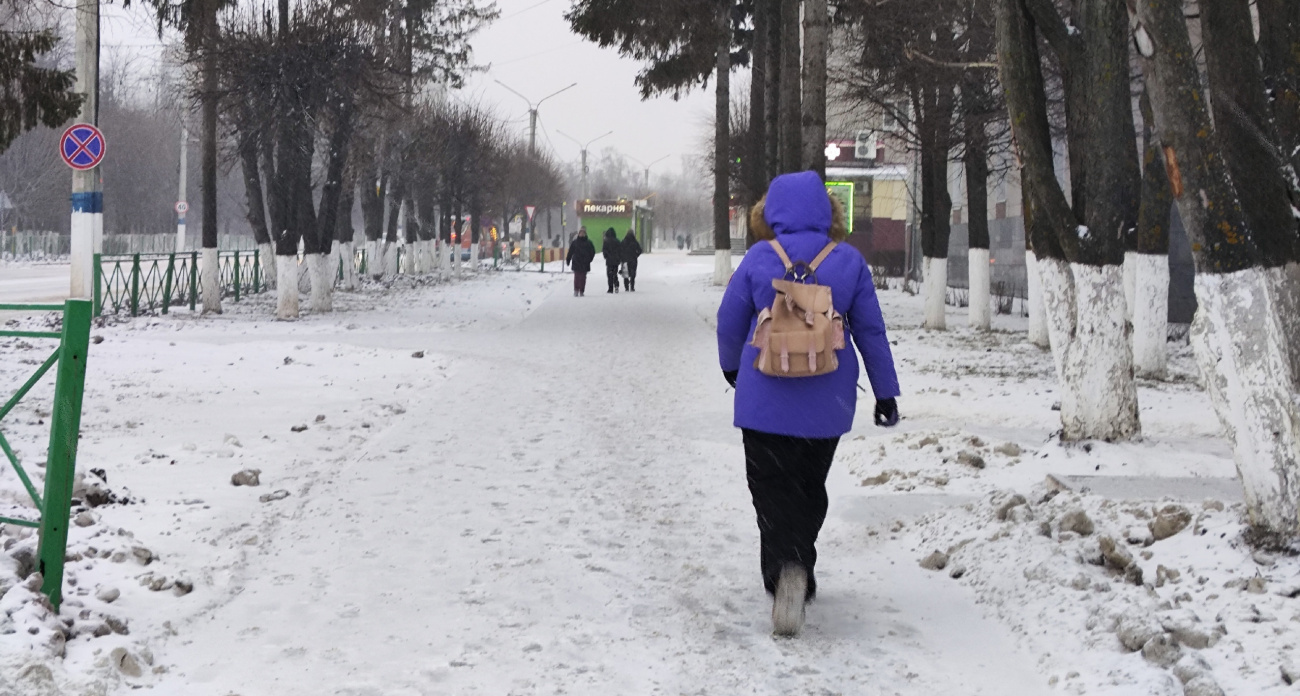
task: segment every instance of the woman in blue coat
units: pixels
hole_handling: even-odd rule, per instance
[[[729,283],[718,313],[717,333],[721,371],[735,390],[734,425],[742,430],[748,481],[760,528],[762,576],[766,590],[774,596],[773,620],[776,633],[793,635],[803,627],[804,604],[815,596],[816,541],[829,505],[824,484],[840,437],[851,429],[857,404],[858,362],[851,349],[839,351],[837,371],[816,377],[774,377],[761,374],[754,366],[759,349],[751,344],[759,311],[772,305],[776,293],[770,281],[786,276],[785,266],[768,240],[776,238],[793,262],[811,262],[830,241],[841,242],[846,234],[842,208],[832,202],[820,177],[812,171],[776,177],[765,198],[751,212],[751,226],[758,241],[746,254]],[[876,401],[875,424],[890,427],[899,420],[895,398],[900,393],[884,322],[869,269],[863,256],[848,244],[839,244],[816,270],[816,283],[831,287],[834,307],[846,320],[846,332],[861,353]]]

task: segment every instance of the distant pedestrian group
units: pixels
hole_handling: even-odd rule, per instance
[[[601,254],[605,262],[607,281],[607,294],[617,294],[620,289],[620,279],[623,290],[635,292],[639,257],[643,250],[633,231],[629,229],[624,238],[620,241],[613,227],[606,229],[603,237]],[[574,273],[574,297],[585,296],[586,280],[596,255],[594,244],[589,238],[585,227],[581,227],[566,256],[566,265],[570,265]]]

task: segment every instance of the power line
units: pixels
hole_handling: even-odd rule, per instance
[[[567,44],[551,48],[531,54],[504,61],[489,64],[489,70],[494,67],[512,64],[565,49],[585,42],[580,39]]]
[[[510,19],[530,11],[536,8],[549,3],[554,0],[541,0],[541,1],[517,11],[503,17],[500,19]]]

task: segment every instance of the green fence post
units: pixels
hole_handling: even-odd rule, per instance
[[[102,264],[102,254],[93,254],[93,277],[94,287],[93,292],[94,304],[92,310],[94,316],[102,316],[102,283],[103,279]]]
[[[237,304],[241,300],[241,287],[239,251],[235,250],[233,253],[233,272],[234,294],[234,299]]]
[[[138,253],[133,255],[132,261],[131,278],[131,317],[138,316],[139,310],[139,292],[140,270],[140,256]]]
[[[545,259],[547,250],[544,245],[539,244],[539,253],[540,267],[539,272],[544,273],[545,265]]]
[[[189,308],[191,312],[195,311],[198,291],[198,251],[191,251]]]
[[[252,294],[260,294],[260,249],[255,249],[253,253],[253,287]]]
[[[173,278],[175,262],[175,252],[168,254],[168,263],[165,274],[164,281],[164,288],[162,302],[162,314],[168,314],[171,301],[171,295],[173,284]]]
[[[47,460],[44,502],[38,550],[39,569],[43,578],[42,590],[57,611],[61,603],[64,562],[70,518],[70,508],[81,419],[92,308],[92,302],[85,300],[68,300],[65,305],[61,344],[56,376],[50,440]]]

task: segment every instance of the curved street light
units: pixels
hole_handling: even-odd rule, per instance
[[[582,180],[583,198],[586,199],[590,197],[587,176],[588,172],[587,156],[589,146],[593,143],[608,136],[613,134],[613,130],[605,133],[584,143],[580,142],[575,138],[556,129],[556,133],[565,137],[572,141],[579,146],[581,151],[582,173]]]
[[[525,96],[499,80],[493,80],[508,91],[524,100],[529,105],[530,125],[530,154],[536,155],[536,132],[538,117],[538,112],[540,105],[549,99],[577,86],[576,82],[565,87],[549,95],[534,103]]]

